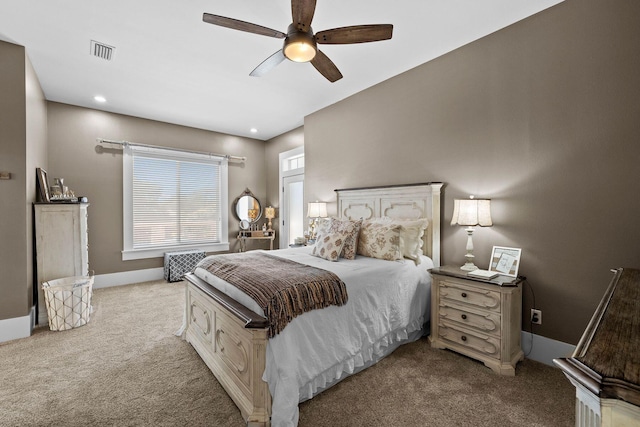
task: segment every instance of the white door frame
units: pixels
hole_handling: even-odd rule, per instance
[[[291,170],[285,170],[285,163],[287,160],[304,154],[304,146],[301,146],[294,149],[279,153],[279,195],[280,217],[279,228],[280,232],[279,245],[280,248],[288,248],[288,232],[285,232],[285,225],[288,220],[288,213],[285,208],[284,201],[284,181],[285,177],[289,177],[297,175],[302,175],[304,181],[304,167]]]

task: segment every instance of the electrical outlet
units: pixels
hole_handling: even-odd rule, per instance
[[[537,324],[541,325],[542,323],[542,311],[537,309],[531,309],[531,323],[533,324]]]

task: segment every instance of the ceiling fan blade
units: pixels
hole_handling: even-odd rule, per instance
[[[346,44],[372,42],[391,39],[393,30],[393,25],[389,24],[378,24],[376,25],[363,25],[344,27],[327,30],[316,33],[315,37],[317,44]]]
[[[226,17],[205,13],[204,12],[203,17],[204,22],[236,30],[272,37],[282,39],[287,35],[279,31],[258,25]]]
[[[292,0],[291,4],[292,10],[293,23],[296,28],[301,31],[309,31],[314,14],[316,5],[316,0]]]
[[[285,58],[284,52],[280,49],[265,60],[254,69],[249,75],[255,77],[260,77],[262,76],[281,63]]]
[[[317,50],[316,55],[311,61],[312,65],[326,78],[332,83],[342,78],[343,76],[333,62],[323,53],[319,50]]]

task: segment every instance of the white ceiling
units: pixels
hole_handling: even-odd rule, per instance
[[[319,45],[320,49],[333,60],[345,78],[331,84],[308,63],[301,64],[285,61],[263,77],[250,77],[249,73],[266,58],[282,47],[282,40],[218,27],[201,21],[203,12],[236,18],[285,32],[291,21],[290,0],[55,0],[0,0],[0,40],[24,45],[48,100],[231,134],[266,140],[302,125],[304,117],[320,109],[560,2],[561,0],[361,0],[319,0],[312,25],[315,32],[343,26],[366,24],[394,24],[392,40],[366,44],[346,45]],[[116,47],[114,59],[109,62],[89,55],[91,39]],[[106,97],[107,103],[98,104],[92,98],[98,94]],[[250,133],[251,128],[259,129],[257,133]]]

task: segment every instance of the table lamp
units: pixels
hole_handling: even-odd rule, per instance
[[[272,228],[272,221],[275,217],[275,208],[274,208],[270,206],[265,208],[264,215],[268,220],[268,227],[267,231],[273,231]]]
[[[309,225],[310,231],[310,239],[314,240],[316,238],[315,231],[318,219],[327,217],[327,211],[325,202],[319,202],[317,201],[308,203],[308,210],[307,217],[312,218]]]
[[[478,268],[473,262],[473,247],[472,236],[474,227],[478,225],[484,227],[493,225],[492,223],[490,209],[490,199],[475,199],[473,195],[468,199],[454,199],[454,210],[451,225],[456,225],[466,226],[466,231],[468,235],[466,249],[466,263],[460,267],[462,270],[469,271],[477,270]]]

